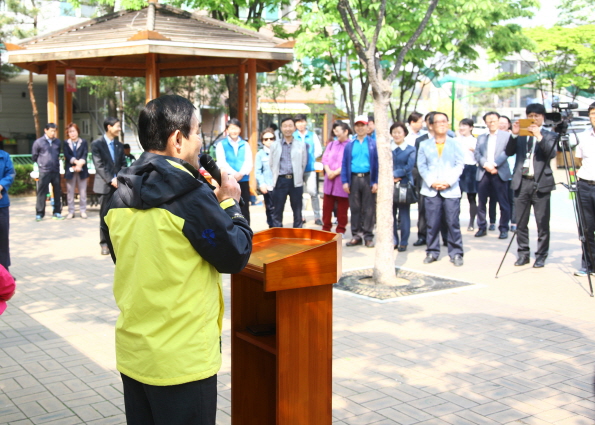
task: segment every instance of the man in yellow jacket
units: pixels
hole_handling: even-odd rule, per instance
[[[215,425],[217,373],[221,365],[221,329],[224,309],[220,273],[237,273],[243,269],[251,254],[253,234],[238,205],[241,192],[238,183],[223,171],[221,187],[215,190],[199,175],[200,125],[191,102],[179,96],[163,96],[148,103],[139,115],[139,138],[144,151],[136,162],[118,174],[118,187],[108,205],[108,211],[101,225],[109,236],[108,243],[115,266],[114,281],[114,295],[120,311],[116,326],[116,349],[117,367],[122,375],[127,424]]]

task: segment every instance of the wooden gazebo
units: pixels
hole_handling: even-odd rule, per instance
[[[5,43],[8,51],[8,62],[30,71],[48,76],[48,122],[58,122],[58,111],[57,74],[65,74],[66,69],[74,69],[77,75],[110,76],[133,76],[146,78],[146,101],[159,97],[159,77],[222,74],[239,74],[239,101],[238,118],[245,123],[253,153],[256,152],[258,126],[256,72],[270,72],[291,61],[293,57],[293,43],[252,31],[207,17],[198,12],[192,13],[150,0],[146,8],[136,11],[120,11],[87,21],[71,27],[25,40],[18,44]],[[72,93],[65,91],[64,123],[72,122]],[[248,121],[245,115],[246,98],[248,102]]]

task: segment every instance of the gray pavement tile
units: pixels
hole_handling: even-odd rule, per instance
[[[362,406],[372,411],[376,411],[396,406],[402,403],[398,400],[391,397],[384,397],[382,398],[362,403],[361,402]]]
[[[82,406],[73,407],[72,410],[82,421],[87,422],[97,419],[103,418],[103,416],[96,410],[90,406],[86,405]]]
[[[393,409],[404,414],[413,418],[419,421],[427,420],[432,418],[432,416],[426,413],[422,410],[416,408],[405,403],[404,403],[397,406],[393,407]]]
[[[80,418],[74,415],[73,411],[69,410],[64,410],[48,413],[34,417],[30,418],[34,424],[67,424],[73,424],[80,423]]]
[[[373,412],[369,412],[362,415],[354,416],[349,418],[343,419],[343,423],[344,422],[349,425],[365,425],[374,424],[386,418],[379,413]]]
[[[508,409],[507,405],[495,401],[483,404],[472,408],[472,411],[481,415],[486,416]]]
[[[386,408],[388,409],[383,409],[376,412],[389,419],[401,425],[410,425],[418,423],[420,421],[417,419],[415,419],[399,411],[395,410],[391,408]]]
[[[577,415],[556,422],[555,424],[558,425],[592,425],[593,423],[593,417],[588,417]]]
[[[362,404],[369,401],[377,400],[384,397],[386,395],[379,391],[373,390],[374,391],[370,391],[346,397],[350,400],[356,403],[361,404]]]
[[[474,407],[479,404],[466,398],[450,392],[441,393],[436,396],[462,407],[466,409]]]

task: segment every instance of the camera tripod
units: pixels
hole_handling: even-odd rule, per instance
[[[551,158],[557,146],[561,146],[563,155],[567,180],[568,184],[560,183],[572,193],[577,195],[571,197],[573,201],[573,208],[584,259],[586,264],[594,265],[592,252],[585,233],[584,218],[584,213],[582,208],[580,191],[578,189],[576,180],[571,173],[566,153],[571,151],[568,142],[568,134],[567,136],[568,125],[567,118],[564,118],[562,122],[556,127],[557,133],[557,137],[546,158]],[[538,188],[546,167],[544,166],[535,180],[533,190],[529,199],[532,199]],[[505,258],[510,249],[516,235],[514,231],[511,239],[501,261],[495,276],[497,278]],[[590,291],[590,297],[594,296],[593,288],[591,278],[591,270],[587,270],[587,275]],[[531,202],[528,202],[522,212],[521,217],[525,217],[530,213]],[[575,170],[575,164],[573,155],[568,155],[572,163],[571,167]],[[587,261],[586,255],[592,262]]]

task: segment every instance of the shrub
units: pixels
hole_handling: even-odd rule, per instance
[[[33,170],[33,164],[15,164],[14,166],[16,174],[14,181],[12,185],[9,190],[9,195],[27,194],[35,191],[36,187],[35,180],[30,177],[30,174]]]

